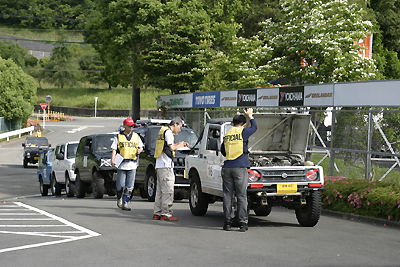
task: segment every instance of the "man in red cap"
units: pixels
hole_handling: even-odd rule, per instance
[[[127,210],[130,211],[131,209],[128,205],[129,200],[134,187],[136,172],[138,165],[138,156],[143,150],[143,144],[137,133],[133,132],[134,122],[131,118],[126,118],[123,122],[124,131],[117,135],[111,147],[113,150],[111,158],[112,166],[118,167],[116,185],[117,193],[117,206],[123,210]],[[119,166],[116,164],[116,158],[117,152],[123,159]]]

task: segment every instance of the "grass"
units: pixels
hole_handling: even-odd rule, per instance
[[[95,106],[95,101],[94,97],[98,97],[97,104],[97,108],[102,109],[131,109],[132,105],[132,89],[130,88],[107,89],[95,88],[66,88],[62,89],[58,88],[48,88],[42,89],[38,88],[37,92],[38,102],[36,103],[45,103],[45,97],[49,94],[52,98],[51,105],[67,107],[94,108]],[[141,109],[157,109],[157,102],[156,98],[160,95],[166,95],[170,94],[170,90],[163,90],[147,88],[145,89],[141,89],[140,96],[140,103]]]
[[[81,31],[66,31],[46,29],[21,29],[9,28],[0,24],[0,34],[14,37],[27,39],[36,40],[44,42],[55,42],[60,38],[58,34],[62,33],[65,39],[74,42],[83,42],[84,38]]]

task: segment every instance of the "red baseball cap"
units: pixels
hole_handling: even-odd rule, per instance
[[[130,126],[134,126],[135,125],[134,121],[130,118],[126,118],[123,122],[124,125]]]

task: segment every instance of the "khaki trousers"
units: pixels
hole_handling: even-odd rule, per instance
[[[154,207],[154,215],[166,216],[168,217],[172,216],[173,211],[172,210],[173,203],[174,197],[174,190],[175,176],[172,168],[156,168],[157,174],[157,186]]]

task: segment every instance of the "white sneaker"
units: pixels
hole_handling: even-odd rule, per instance
[[[123,203],[122,196],[121,198],[117,200],[117,204],[118,208],[120,208],[121,210]]]

